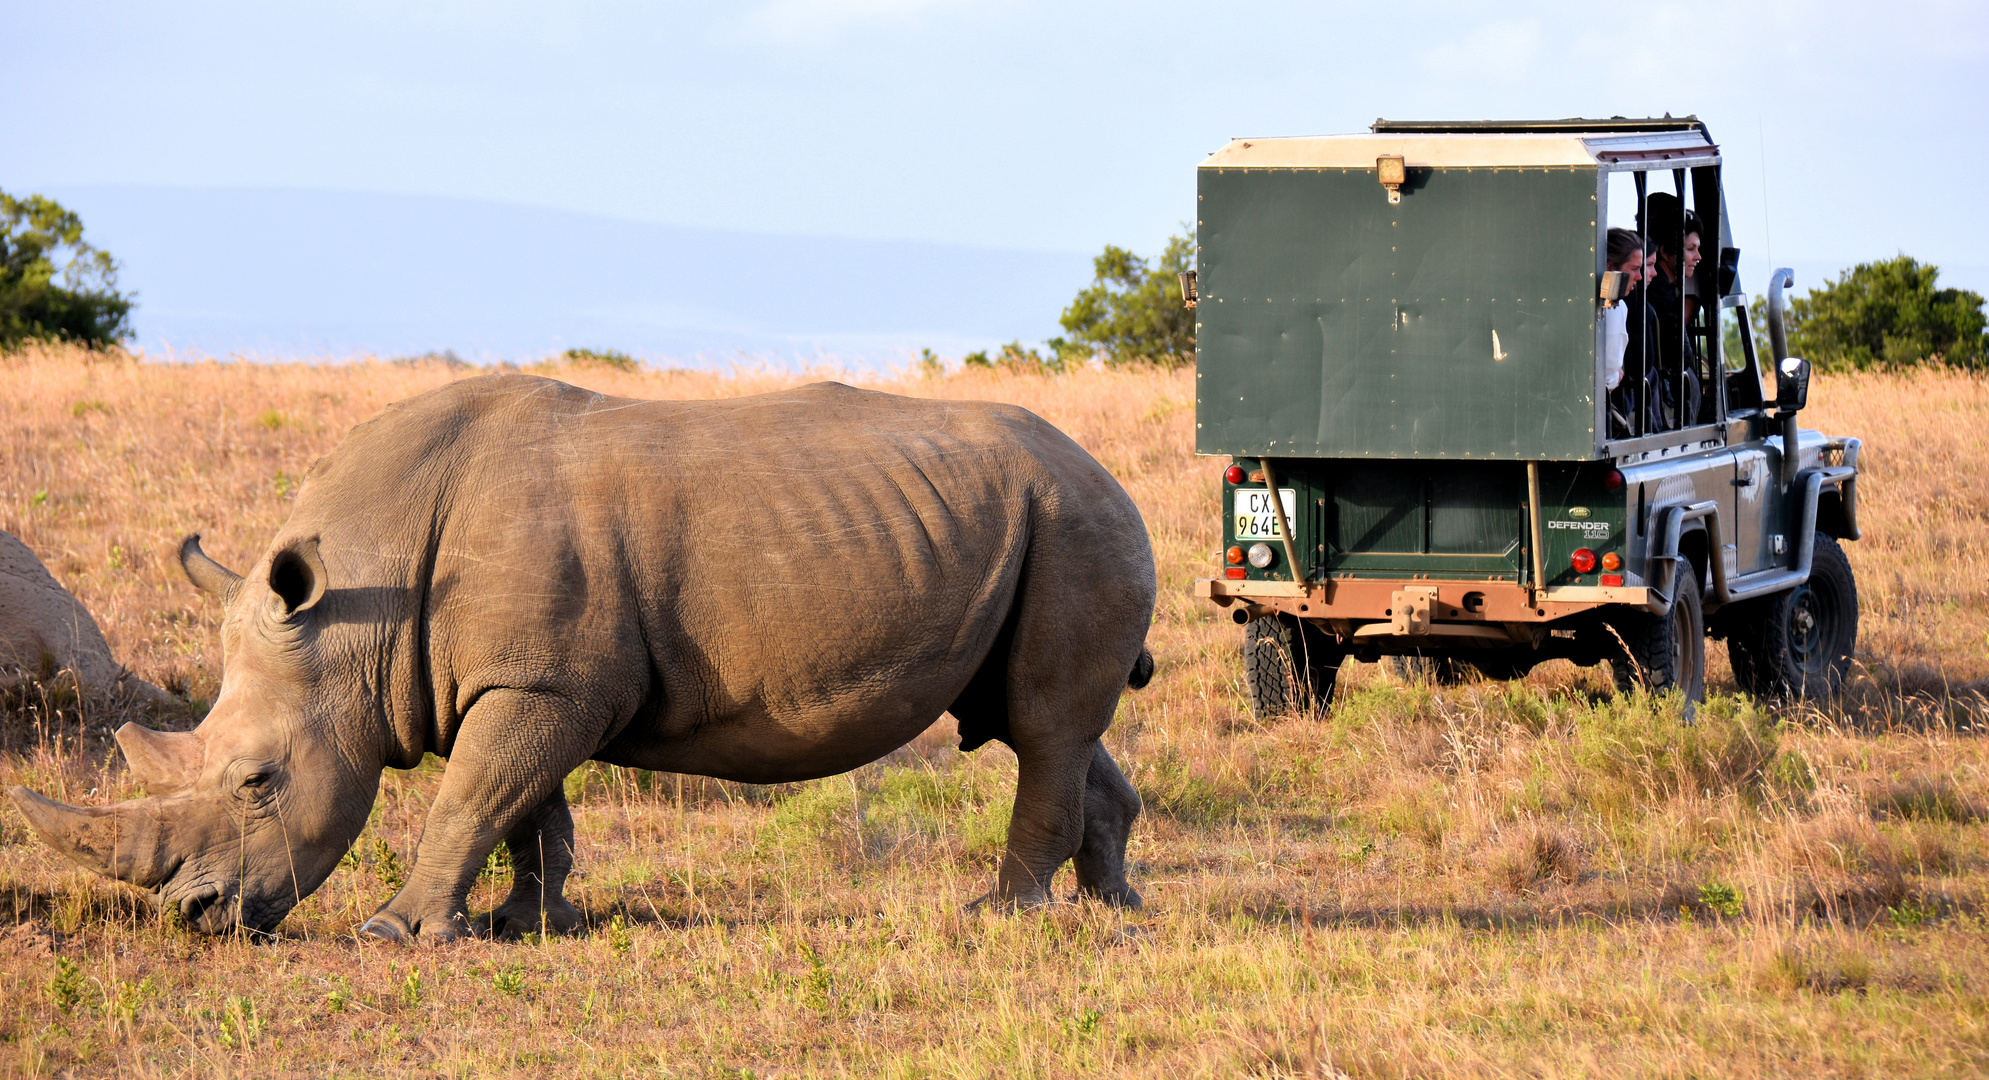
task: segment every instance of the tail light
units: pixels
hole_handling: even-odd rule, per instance
[[[1593,571],[1597,563],[1597,558],[1594,552],[1585,548],[1579,548],[1572,553],[1571,563],[1576,572],[1583,574],[1587,574]]]
[[[1620,470],[1612,469],[1605,477],[1605,486],[1607,490],[1612,491],[1620,490],[1626,481]]]
[[[1600,565],[1604,571],[1617,571],[1621,566],[1621,557],[1614,551],[1603,554],[1600,559]]]
[[[1233,464],[1225,470],[1224,477],[1227,482],[1232,485],[1240,485],[1246,480],[1245,470],[1239,465]]]

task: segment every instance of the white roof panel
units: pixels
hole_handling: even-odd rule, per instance
[[[1626,133],[1515,133],[1366,134],[1235,139],[1203,161],[1202,168],[1373,168],[1377,157],[1402,156],[1408,166],[1437,167],[1593,167],[1623,161],[1679,162],[1716,160],[1718,150],[1699,130]]]

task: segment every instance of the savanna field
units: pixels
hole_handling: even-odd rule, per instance
[[[1720,645],[1710,643],[1709,701],[1687,727],[1675,701],[1612,697],[1608,673],[1552,662],[1516,684],[1406,685],[1379,665],[1349,664],[1327,716],[1258,724],[1244,703],[1236,626],[1188,589],[1214,568],[1219,463],[1193,456],[1193,373],[1089,370],[1056,377],[990,371],[866,382],[895,393],[1014,401],[1069,432],[1121,480],[1145,514],[1160,572],[1153,685],[1125,696],[1107,742],[1146,802],[1128,853],[1144,911],[1070,902],[1012,916],[962,910],[992,884],[1014,782],[1014,756],[999,744],[959,754],[948,718],[880,764],[810,784],[757,787],[591,766],[567,778],[580,844],[569,895],[589,921],[575,937],[420,948],[357,943],[353,931],[402,881],[443,762],[385,776],[371,823],[339,870],[266,941],[202,938],[159,918],[141,893],[70,867],[0,800],[0,1076],[341,1075],[763,1077],[1983,1076],[1989,1067],[1989,641],[1989,381],[1946,373],[1817,377],[1804,424],[1865,439],[1861,543],[1845,544],[1861,589],[1861,642],[1854,679],[1836,703],[1764,707],[1734,696]],[[222,563],[246,569],[280,524],[310,463],[388,402],[475,372],[441,364],[156,363],[55,348],[0,356],[0,526],[24,541],[97,617],[118,660],[187,703],[177,714],[76,695],[58,673],[0,702],[0,778],[79,804],[135,794],[107,733],[129,719],[189,727],[219,690],[218,608],[184,580],[173,553],[189,531]],[[736,396],[805,381],[795,376],[564,367],[549,373],[607,393],[664,398]],[[495,857],[471,909],[488,910],[509,884]]]

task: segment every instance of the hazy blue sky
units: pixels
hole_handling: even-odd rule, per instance
[[[1531,5],[813,0],[737,4],[299,3],[0,3],[11,102],[0,138],[0,189],[112,184],[315,189],[479,199],[669,225],[1090,254],[1107,241],[1152,251],[1192,210],[1194,164],[1230,136],[1355,131],[1378,117],[1429,118],[1698,113],[1728,151],[1728,194],[1755,283],[1768,254],[1816,274],[1901,250],[1942,265],[1952,281],[1988,291],[1989,6],[1982,3],[1535,3]]]

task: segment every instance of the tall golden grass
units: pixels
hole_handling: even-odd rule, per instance
[[[1614,698],[1601,677],[1557,662],[1514,685],[1406,686],[1354,665],[1325,720],[1257,723],[1241,698],[1236,628],[1187,595],[1217,545],[1216,463],[1192,456],[1193,373],[1085,371],[1054,378],[993,372],[865,380],[898,393],[1015,401],[1067,430],[1121,479],[1147,517],[1161,576],[1154,685],[1126,697],[1109,740],[1148,803],[1131,848],[1147,909],[1134,915],[1077,903],[1006,918],[960,910],[991,879],[1013,783],[1013,758],[998,746],[960,755],[945,721],[886,761],[843,778],[765,789],[591,766],[569,778],[583,848],[573,890],[590,928],[572,939],[431,949],[359,946],[351,933],[404,874],[442,763],[388,776],[374,819],[341,870],[266,943],[200,939],[158,921],[133,892],[70,869],[0,810],[0,1073],[593,1075],[1216,1076],[1979,1074],[1989,1068],[1988,759],[1978,737],[1989,678],[1989,498],[1981,465],[1989,384],[1947,373],[1818,377],[1808,424],[1864,438],[1863,542],[1847,546],[1861,585],[1863,632],[1857,677],[1838,703],[1771,709],[1734,697],[1725,681],[1689,727],[1673,702]],[[171,553],[187,531],[227,564],[249,564],[283,518],[299,477],[353,425],[391,401],[470,373],[440,365],[162,364],[38,348],[0,359],[12,406],[0,415],[0,517],[96,614],[121,661],[201,707],[218,685],[215,611],[182,580]],[[10,702],[0,777],[88,803],[132,790],[102,737],[131,707],[77,699],[58,688],[19,691]],[[804,381],[794,375],[564,369],[557,376],[614,394],[684,398],[739,395]],[[472,902],[489,905],[502,887],[495,873]]]

